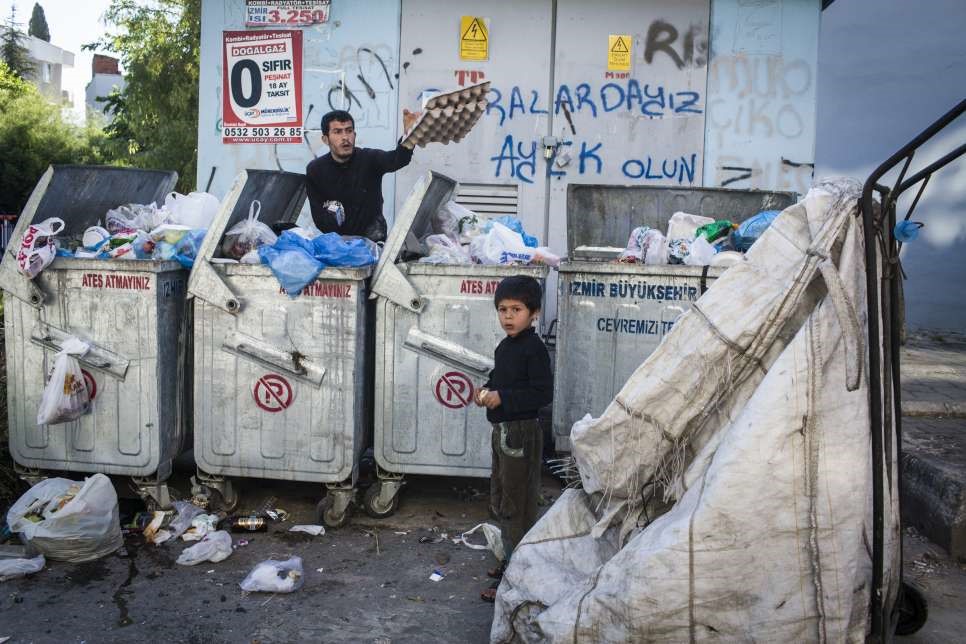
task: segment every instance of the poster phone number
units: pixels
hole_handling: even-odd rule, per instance
[[[246,127],[230,126],[222,128],[223,143],[286,143],[299,142],[302,138],[302,127]]]
[[[293,25],[305,25],[328,22],[330,6],[330,2],[310,1],[302,2],[262,0],[247,0],[246,5],[246,27],[266,26]]]

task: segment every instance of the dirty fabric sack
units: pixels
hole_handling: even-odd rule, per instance
[[[259,563],[255,567],[240,584],[241,589],[247,592],[265,592],[288,593],[295,591],[303,585],[303,566],[301,557],[296,556],[282,561],[272,559]]]
[[[0,582],[2,582],[32,574],[41,571],[45,565],[45,559],[42,554],[32,558],[0,558]]]
[[[866,339],[865,268],[861,218],[856,213],[861,187],[855,181],[820,181],[801,202],[784,210],[740,262],[726,271],[676,324],[660,345],[632,375],[600,417],[582,419],[572,428],[572,446],[583,489],[567,490],[528,533],[516,549],[499,588],[491,635],[492,642],[797,641],[864,642],[870,617],[872,496]],[[885,605],[893,605],[898,583],[898,476],[893,453],[885,479]],[[893,425],[885,429],[895,444]]]
[[[89,345],[75,337],[70,337],[61,345],[61,351],[55,354],[53,367],[50,376],[42,394],[37,416],[37,425],[50,425],[63,423],[75,420],[91,410],[90,394],[83,374],[76,356],[83,356],[89,349]]]
[[[233,552],[231,535],[224,531],[217,531],[206,534],[196,545],[185,548],[176,560],[176,564],[191,566],[204,562],[216,563],[228,558]]]
[[[77,562],[90,561],[110,554],[122,545],[122,535],[119,521],[117,496],[109,477],[98,473],[81,482],[60,478],[45,479],[31,488],[8,510],[7,521],[12,532],[19,533],[23,542],[33,546],[50,560]]]

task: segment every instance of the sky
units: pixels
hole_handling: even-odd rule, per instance
[[[74,67],[63,69],[63,88],[70,93],[74,103],[74,112],[78,119],[82,119],[84,112],[85,88],[91,77],[91,68],[93,52],[81,51],[81,45],[94,41],[104,33],[106,29],[101,19],[111,0],[40,0],[50,31],[52,44],[71,52],[75,55]],[[21,0],[14,2],[7,0],[0,0],[0,7],[4,21],[9,17],[12,4],[17,7],[17,19],[25,33],[36,0]]]

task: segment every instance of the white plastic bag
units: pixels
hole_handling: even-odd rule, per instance
[[[265,592],[290,593],[301,587],[304,583],[302,559],[297,556],[281,561],[271,559],[257,564],[240,584],[241,589],[248,592]]]
[[[444,235],[455,241],[459,241],[460,235],[461,222],[477,222],[477,217],[475,213],[453,200],[449,200],[440,206],[435,215],[432,222],[432,228],[435,233]]]
[[[21,577],[41,571],[45,565],[45,559],[43,555],[39,555],[29,559],[24,558],[8,559],[0,559],[0,582]]]
[[[461,534],[459,541],[468,547],[475,550],[491,550],[499,562],[505,559],[505,552],[500,529],[493,525],[488,523],[482,523]],[[470,543],[466,538],[478,531],[482,531],[484,537],[486,541],[486,545],[481,545]]]
[[[224,256],[239,260],[262,245],[272,245],[276,243],[277,237],[270,227],[258,220],[262,204],[257,200],[253,200],[250,206],[248,218],[236,224],[225,235],[222,244],[222,252]]]
[[[122,536],[119,522],[117,496],[110,479],[99,472],[81,482],[60,478],[45,479],[28,490],[7,512],[7,521],[12,532],[20,533],[22,541],[33,546],[50,560],[82,562],[100,558],[116,550],[122,543]],[[40,519],[33,522],[28,516]]]
[[[193,520],[200,515],[205,514],[205,511],[192,503],[184,501],[176,501],[171,504],[177,514],[167,528],[171,534],[171,538],[176,539],[184,534],[192,525]]]
[[[164,206],[172,223],[186,226],[191,229],[208,229],[218,212],[220,204],[219,200],[211,194],[204,192],[192,192],[187,195],[174,192],[167,194]]]
[[[75,337],[69,337],[62,345],[60,352],[55,355],[54,365],[42,395],[37,417],[37,425],[58,424],[75,420],[89,411],[91,406],[90,395],[78,361],[74,356],[83,356],[89,349],[89,345]]]
[[[60,233],[64,227],[64,221],[58,218],[49,218],[39,223],[29,225],[21,238],[17,255],[18,271],[32,280],[55,259],[57,249],[53,237]]]
[[[423,242],[427,249],[427,255],[419,259],[421,263],[444,264],[471,264],[472,260],[468,251],[453,238],[445,234],[433,234],[425,238]]]
[[[705,266],[710,265],[715,253],[714,248],[703,236],[699,236],[691,243],[689,252],[684,259],[684,264],[692,266]]]
[[[710,223],[714,223],[714,219],[682,212],[678,211],[673,214],[669,220],[668,226],[667,239],[694,239],[697,228]]]
[[[192,566],[204,562],[217,563],[229,557],[233,553],[231,536],[225,531],[216,531],[205,535],[203,539],[195,545],[185,548],[175,562],[181,565]]]
[[[526,246],[521,235],[498,222],[494,221],[488,233],[474,237],[470,244],[470,255],[478,263],[488,265],[529,264],[541,249]]]
[[[132,234],[139,230],[150,231],[160,226],[171,222],[170,215],[165,209],[157,207],[155,203],[149,204],[126,204],[110,210],[105,215],[105,227],[113,235],[122,234]]]

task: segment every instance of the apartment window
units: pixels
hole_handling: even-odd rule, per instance
[[[46,62],[42,66],[42,81],[45,83],[51,83],[51,64]]]

